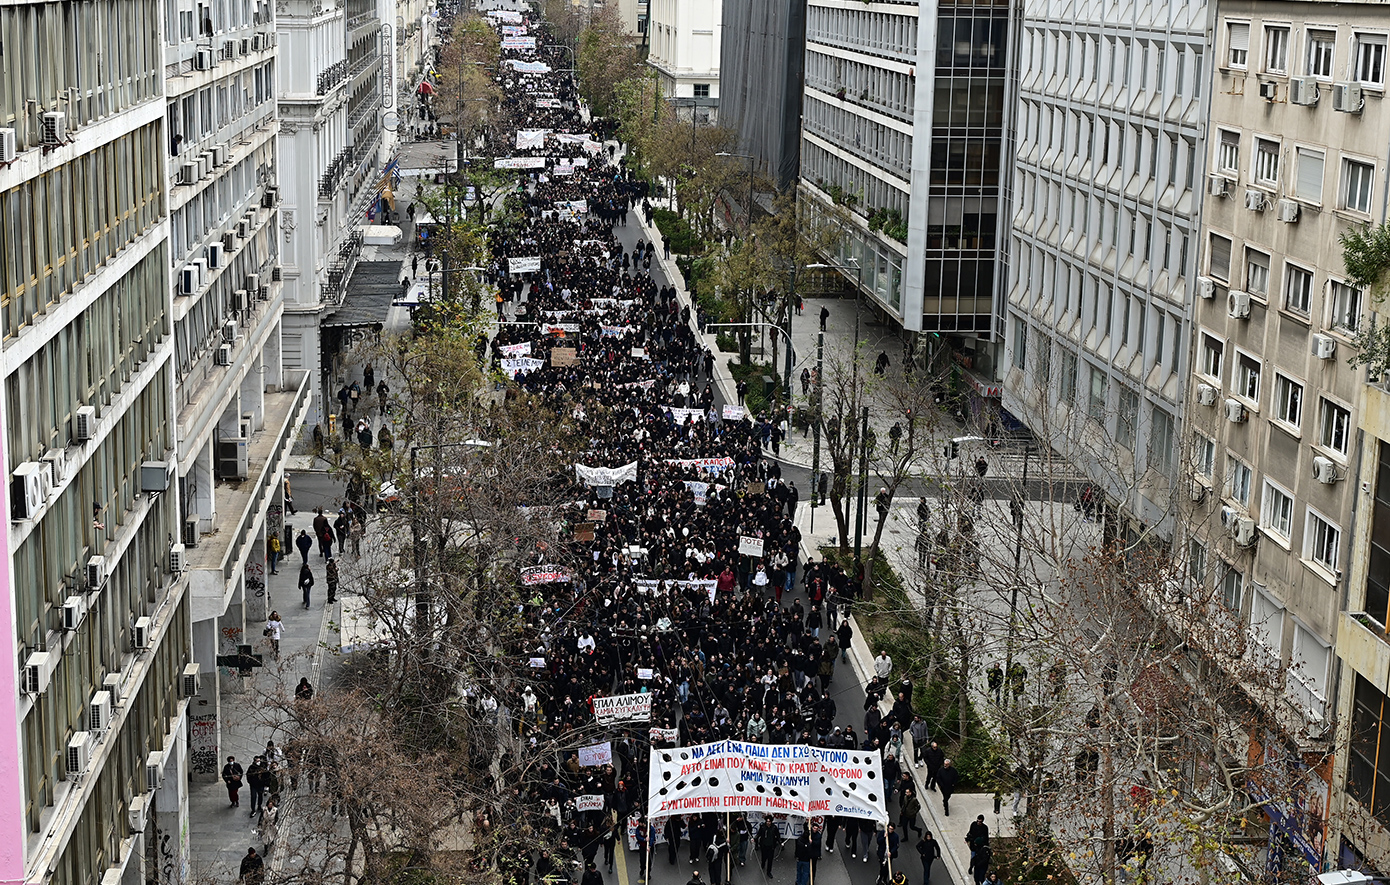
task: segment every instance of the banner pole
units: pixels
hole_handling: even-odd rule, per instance
[[[645,834],[647,846],[646,859],[646,867],[643,878],[644,883],[649,882],[652,857],[655,848],[654,841],[654,832],[649,819],[645,819],[642,825],[646,830]]]
[[[726,810],[725,837],[725,862],[726,868],[725,881],[730,882],[732,878],[732,843],[730,838],[732,834],[731,825],[731,816],[730,812]]]

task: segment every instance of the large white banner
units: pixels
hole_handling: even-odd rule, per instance
[[[593,698],[593,708],[596,720],[599,725],[605,725],[621,721],[650,721],[653,695],[650,693],[639,693],[635,694]]]
[[[713,472],[718,472],[734,466],[734,459],[727,457],[721,458],[683,459],[665,459],[665,463],[672,464],[682,467],[692,467]]]
[[[523,129],[517,131],[515,143],[518,149],[526,149],[543,147],[546,134],[548,130],[544,129],[527,130]]]
[[[547,64],[543,62],[529,62],[516,59],[506,59],[501,63],[511,67],[518,72],[523,73],[535,73],[542,74],[551,72],[551,67]]]
[[[514,274],[538,272],[541,268],[541,256],[509,257],[508,273]]]
[[[690,421],[698,421],[702,419],[704,415],[704,411],[699,408],[685,408],[666,406],[676,423],[682,425]]]
[[[499,158],[494,160],[494,168],[503,169],[515,169],[544,168],[548,159],[544,157],[516,157],[514,158]]]
[[[884,824],[888,820],[880,768],[881,756],[873,751],[823,749],[804,745],[766,745],[732,741],[723,741],[684,748],[652,751],[649,769],[648,817],[711,811],[755,811],[796,815],[802,817],[831,815],[870,819]]]
[[[523,36],[512,36],[510,37],[504,37],[501,42],[501,49],[506,50],[529,51],[534,51],[536,47],[536,41],[535,37]]]
[[[637,479],[638,462],[634,461],[626,465],[614,468],[604,467],[591,467],[580,464],[574,465],[579,480],[590,486],[614,486]]]
[[[499,346],[499,350],[502,356],[512,358],[529,356],[531,354],[532,342],[526,342]]]
[[[503,22],[515,24],[520,24],[523,20],[521,13],[516,11],[497,9],[489,10],[485,13],[487,17]]]
[[[527,357],[501,359],[501,369],[513,380],[519,372],[531,372],[545,365],[545,360]]]

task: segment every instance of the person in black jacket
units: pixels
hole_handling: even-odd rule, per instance
[[[255,849],[251,847],[241,861],[239,869],[239,881],[248,885],[256,885],[262,880],[264,872],[264,865],[263,860],[257,853]]]
[[[756,843],[759,853],[761,867],[770,878],[773,873],[773,864],[777,849],[780,845],[781,839],[779,832],[769,819],[765,817],[757,832]]]
[[[306,561],[301,567],[298,580],[298,585],[302,592],[303,606],[306,610],[310,608],[310,596],[312,587],[314,586],[315,580],[310,567]]]
[[[924,885],[929,885],[931,877],[931,870],[934,863],[941,855],[940,847],[930,830],[923,832],[915,846],[923,867],[923,879]]]
[[[950,816],[949,807],[949,801],[959,780],[959,773],[950,759],[945,759],[940,769],[936,772],[935,779],[940,791],[942,798],[943,809],[945,816]]]

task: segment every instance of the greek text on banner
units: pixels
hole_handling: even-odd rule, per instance
[[[512,257],[508,259],[508,272],[511,274],[538,272],[541,268],[541,260],[540,256],[530,256],[528,257]]]
[[[634,694],[593,698],[593,708],[597,724],[604,725],[619,721],[650,721],[652,698],[651,693],[638,693]]]
[[[888,822],[878,752],[822,749],[805,745],[764,745],[729,740],[677,749],[653,750],[649,767],[648,817],[713,811],[757,811],[795,815],[803,817],[831,815]]]

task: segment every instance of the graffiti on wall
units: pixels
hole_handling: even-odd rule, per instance
[[[243,629],[238,625],[229,625],[220,628],[219,656],[232,656],[237,654],[238,646],[242,641]],[[230,678],[238,675],[233,667],[219,667],[220,673],[223,677]]]
[[[195,774],[217,775],[218,769],[217,717],[214,712],[206,714],[189,714],[189,725],[190,766]]]

